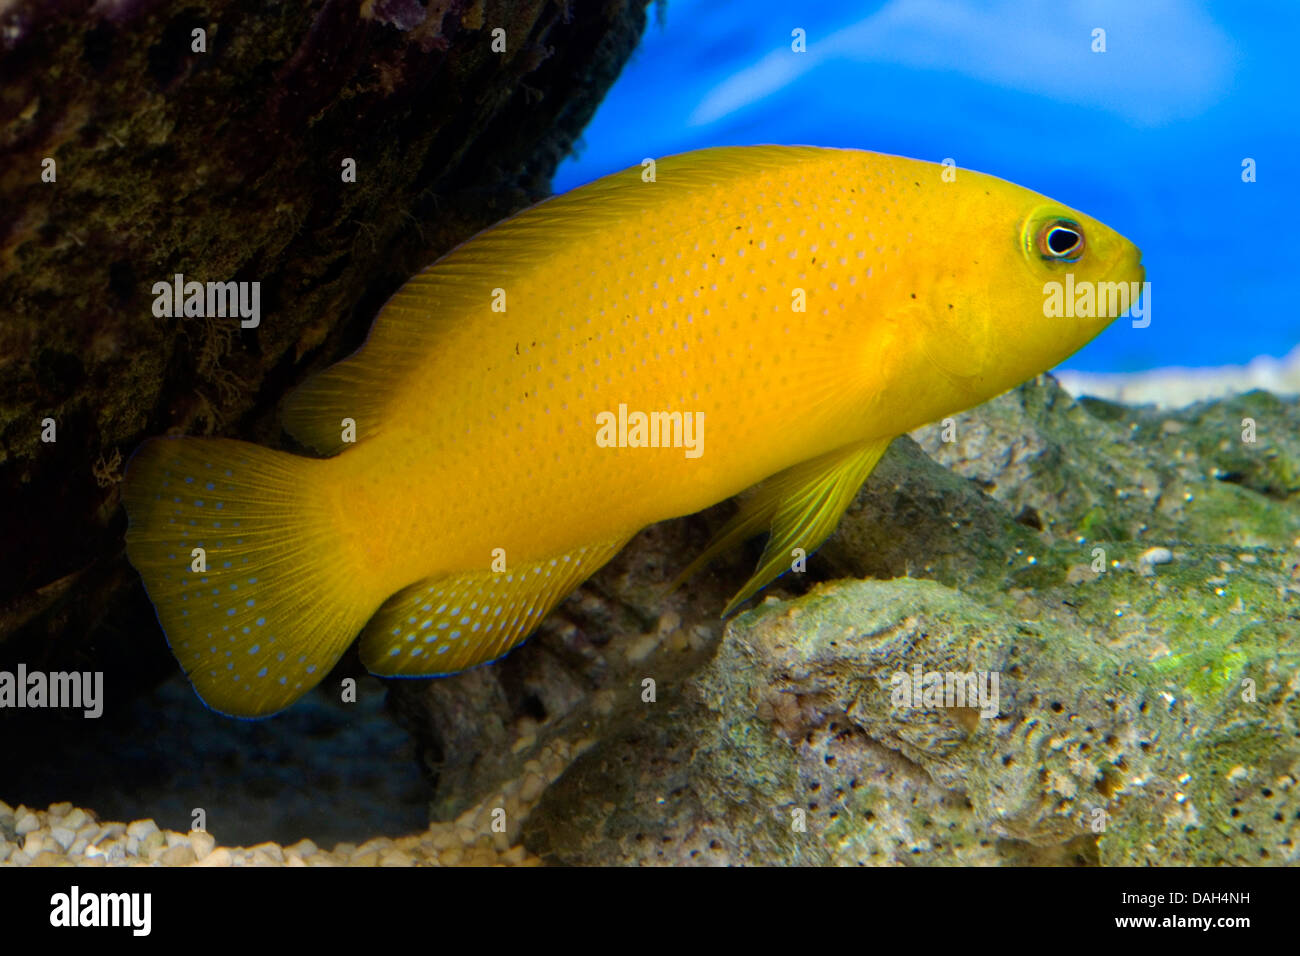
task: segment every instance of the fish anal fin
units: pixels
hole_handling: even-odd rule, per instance
[[[370,672],[385,677],[426,677],[450,674],[499,658],[530,635],[553,608],[621,549],[630,536],[577,549],[550,559],[515,565],[505,572],[485,570],[425,579],[391,596],[366,627],[360,641],[361,660]]]

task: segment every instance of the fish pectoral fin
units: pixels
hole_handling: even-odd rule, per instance
[[[723,613],[724,618],[791,567],[793,549],[800,548],[807,557],[835,530],[842,515],[891,442],[890,438],[872,440],[851,445],[797,466],[777,476],[770,492],[776,502],[770,535],[755,573],[729,602]]]
[[[764,481],[736,515],[718,532],[702,554],[674,581],[673,588],[725,550],[766,529],[771,532],[755,573],[725,607],[723,617],[731,615],[738,607],[791,567],[793,549],[801,548],[806,556],[816,549],[835,528],[843,514],[893,438],[858,442],[792,467]]]
[[[618,552],[631,536],[626,536],[539,561],[515,565],[504,571],[485,570],[423,579],[389,598],[363,631],[359,647],[362,662],[371,673],[387,677],[429,677],[450,674],[499,658],[530,635],[549,611]]]

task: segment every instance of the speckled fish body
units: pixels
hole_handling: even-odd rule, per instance
[[[788,567],[792,547],[811,552],[829,532],[891,439],[909,429],[985,400],[1052,366],[1089,341],[1114,318],[1046,318],[1046,282],[1141,281],[1140,253],[1132,244],[1097,221],[1013,184],[963,169],[953,180],[936,164],[859,151],[796,147],[734,147],[661,159],[651,182],[635,167],[534,207],[476,236],[407,282],[383,308],[362,350],[303,385],[286,403],[285,429],[327,457],[312,459],[224,439],[159,439],[142,445],[127,474],[128,555],[140,571],[173,649],[204,701],[224,713],[257,717],[282,709],[320,680],[359,632],[365,665],[382,676],[447,674],[498,657],[526,637],[553,606],[648,524],[699,510],[762,481],[762,486],[705,556],[762,530],[771,533],[759,570],[730,607],[751,596]],[[687,416],[697,448],[664,440],[657,448],[598,440],[604,422],[622,435],[636,413]],[[345,419],[355,423],[355,444],[345,440]]]

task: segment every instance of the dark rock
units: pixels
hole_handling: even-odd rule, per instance
[[[0,547],[0,669],[105,671],[109,706],[117,714],[177,670],[136,574],[123,559],[119,487],[126,461],[141,439],[162,433],[217,434],[280,445],[278,405],[293,385],[360,345],[379,307],[406,279],[464,239],[549,194],[549,181],[638,41],[645,22],[645,0],[615,0],[574,11],[546,0],[355,1],[270,5],[243,0],[138,0],[92,5],[64,0],[15,0],[0,15]],[[40,778],[41,788],[96,803],[91,755],[119,746],[120,732],[42,712],[4,711],[0,791],[20,801],[25,769],[62,755]],[[200,281],[260,281],[262,323],[242,329],[237,319],[155,318],[153,285],[178,273]],[[356,183],[341,179],[344,158],[356,160]],[[311,803],[313,782],[298,775],[301,802]],[[57,442],[40,440],[45,418],[55,421]],[[55,160],[56,181],[41,181],[44,159]],[[354,653],[339,666],[343,674],[360,674]],[[491,47],[496,28],[505,29],[505,53]],[[206,50],[195,52],[193,31],[205,30]],[[308,748],[289,720],[281,732]],[[173,747],[189,745],[178,726]]]
[[[615,0],[572,17],[566,4],[464,0],[430,4],[392,0],[269,5],[240,0],[187,3],[154,0],[92,5],[57,0],[18,0],[5,6],[0,44],[0,513],[0,659],[54,670],[74,660],[116,661],[146,686],[171,668],[164,644],[120,552],[125,520],[117,499],[125,461],[143,437],[164,433],[220,434],[276,444],[278,400],[298,381],[359,345],[380,305],[408,277],[465,238],[548,194],[549,180],[633,48],[645,23],[644,2]],[[255,280],[262,284],[262,324],[245,330],[237,321],[154,317],[152,286],[179,273],[200,281]],[[57,443],[41,442],[42,420],[56,422]],[[343,159],[356,159],[356,183],[342,182]],[[491,31],[506,30],[506,53],[493,52]],[[56,161],[56,182],[41,181],[45,158]],[[194,52],[194,30],[206,31],[206,51]]]

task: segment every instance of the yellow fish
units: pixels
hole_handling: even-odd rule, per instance
[[[857,150],[765,146],[708,149],[660,160],[652,177],[636,167],[543,202],[477,235],[408,281],[382,308],[362,349],[302,385],[287,401],[283,425],[292,436],[327,457],[312,459],[228,439],[152,439],[138,449],[126,475],[127,552],[145,583],[172,648],[201,698],[220,713],[254,718],[282,710],[320,681],[359,632],[364,665],[382,677],[450,674],[500,656],[527,637],[552,608],[648,524],[694,512],[764,482],[703,558],[762,530],[771,533],[759,567],[727,612],[789,568],[794,548],[810,553],[829,533],[894,436],[980,403],[1061,362],[1117,317],[1047,317],[1052,285],[1143,281],[1139,250],[1111,228],[1040,195],[984,174]]]

